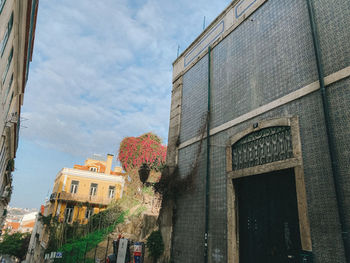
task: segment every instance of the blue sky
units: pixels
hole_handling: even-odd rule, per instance
[[[153,0],[64,0],[58,1],[40,0],[33,56],[22,111],[22,125],[14,175],[14,191],[10,205],[19,207],[38,208],[44,201],[47,194],[51,192],[54,179],[58,171],[64,167],[71,167],[75,164],[82,164],[85,159],[95,153],[105,155],[109,153],[117,154],[120,140],[127,136],[137,136],[150,130],[161,136],[166,144],[168,130],[170,101],[172,82],[172,62],[176,59],[178,44],[181,52],[202,32],[204,15],[208,24],[231,3],[227,0],[210,1],[206,0],[187,1]]]

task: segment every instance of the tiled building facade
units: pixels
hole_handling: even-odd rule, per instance
[[[168,166],[178,166],[181,177],[189,175],[199,153],[199,168],[195,180],[195,191],[177,196],[176,213],[172,223],[171,257],[174,262],[289,262],[299,262],[301,255],[305,255],[305,261],[313,257],[314,262],[346,262],[346,254],[349,250],[350,208],[350,107],[350,6],[349,1],[287,0],[243,0],[232,2],[228,7],[184,52],[174,63],[172,101],[170,121],[168,151]],[[209,148],[206,144],[207,115],[209,111]],[[326,94],[323,98],[320,78],[324,81]],[[204,133],[204,139],[200,150],[200,138]],[[167,245],[169,237],[163,234]],[[319,49],[319,62],[315,51]],[[317,26],[312,30],[311,21]]]

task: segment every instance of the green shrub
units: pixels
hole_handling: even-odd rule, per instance
[[[156,262],[159,257],[163,254],[164,250],[164,245],[161,233],[158,229],[158,231],[153,231],[149,237],[147,239],[146,245],[152,258],[153,258],[154,262]]]

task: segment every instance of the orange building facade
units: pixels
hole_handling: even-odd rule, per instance
[[[50,197],[50,202],[49,213],[57,217],[60,222],[72,223],[77,222],[84,225],[92,215],[105,209],[112,202],[121,198],[123,194],[126,174],[122,172],[122,167],[116,167],[112,170],[113,155],[108,153],[106,161],[91,159],[87,159],[84,165],[74,165],[74,168],[64,168],[57,174],[52,193]]]

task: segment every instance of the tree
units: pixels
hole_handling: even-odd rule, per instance
[[[151,169],[158,170],[165,164],[166,152],[167,146],[163,145],[161,139],[156,135],[150,132],[137,137],[127,137],[123,139],[120,145],[118,157],[119,160],[126,171],[133,169],[139,168],[143,163],[147,163]]]
[[[11,235],[10,235],[6,233],[4,236],[3,240],[0,244],[0,254],[14,256],[21,260],[25,259],[29,244],[31,234],[27,233],[15,233]]]

